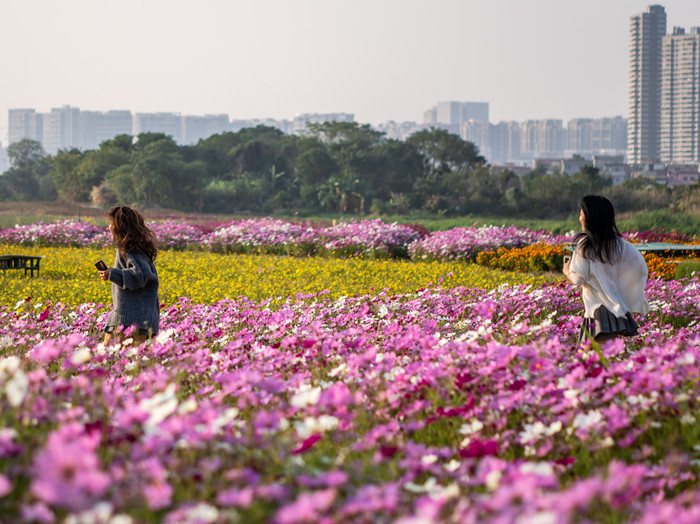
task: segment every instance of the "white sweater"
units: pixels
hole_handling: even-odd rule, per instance
[[[622,247],[620,257],[615,259],[614,263],[603,263],[596,259],[584,258],[578,246],[574,253],[569,266],[571,279],[574,284],[582,287],[582,293],[585,309],[585,316],[592,319],[594,311],[602,304],[618,318],[625,316],[627,312],[645,313],[649,312],[649,305],[645,297],[644,292],[648,274],[648,268],[642,255],[628,242],[620,240]]]

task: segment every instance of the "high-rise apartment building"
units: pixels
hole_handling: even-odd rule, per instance
[[[628,133],[627,155],[629,163],[638,163],[659,158],[659,138],[661,103],[662,47],[663,38],[666,34],[666,14],[662,5],[650,5],[645,12],[631,17],[630,22],[629,58]]]
[[[42,115],[36,113],[34,109],[10,109],[8,112],[8,141],[10,145],[26,138],[42,142],[43,138],[43,122]]]
[[[663,162],[674,163],[700,163],[700,27],[693,27],[687,35],[682,28],[674,28],[674,32],[663,39],[660,139],[660,158]]]
[[[567,150],[573,153],[588,156],[602,152],[607,152],[613,154],[624,154],[627,146],[627,121],[621,116],[592,119],[588,118],[578,118],[570,120],[567,127]]]
[[[215,134],[219,134],[230,130],[229,118],[225,113],[218,115],[190,116],[182,116],[182,126],[181,135],[183,144],[196,144],[199,140],[207,138]]]
[[[492,143],[492,153],[494,158],[493,162],[512,162],[519,161],[521,153],[522,137],[522,128],[519,122],[511,121],[506,122],[500,122],[495,125]]]
[[[493,143],[493,125],[486,121],[482,121],[471,119],[461,125],[461,137],[466,141],[471,142],[478,147],[480,154],[489,160],[493,158],[493,153],[492,149]]]
[[[471,120],[482,122],[489,122],[489,104],[484,102],[465,102],[449,101],[447,102],[438,102],[436,106],[424,112],[424,124],[441,127],[454,134],[461,134],[462,126]]]
[[[7,152],[7,150],[3,147],[1,143],[0,144],[0,173],[4,173],[10,167],[9,164],[9,158]]]
[[[96,111],[81,111],[80,116],[80,133],[76,147],[86,150],[93,149],[97,149],[102,142],[109,140],[118,135],[125,134],[131,135],[133,130],[133,117],[131,111],[127,110],[111,110],[106,112]]]
[[[147,132],[154,133],[163,133],[170,136],[178,143],[182,143],[182,136],[181,113],[174,113],[161,112],[157,113],[135,113],[133,123],[133,134],[136,135]]]
[[[45,151],[49,154],[53,155],[60,150],[75,147],[80,147],[80,109],[66,105],[59,108],[52,108],[50,112],[42,115],[43,125],[43,130],[41,142]]]
[[[521,153],[530,153],[535,158],[539,157],[543,155],[550,156],[561,156],[565,148],[566,140],[566,132],[563,126],[562,120],[552,119],[545,119],[543,120],[529,120],[522,123],[521,148]]]

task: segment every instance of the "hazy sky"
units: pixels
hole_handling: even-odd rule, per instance
[[[440,100],[489,101],[491,121],[626,115],[628,37],[629,17],[643,11],[649,2],[626,0],[171,0],[0,0],[2,65],[0,80],[0,140],[7,144],[7,108],[30,107],[42,112],[67,104],[86,110],[130,109],[134,112],[172,111],[187,114],[226,113],[232,118],[291,118],[298,112],[350,112],[359,122],[422,121],[422,112]],[[665,0],[669,31],[674,26],[700,26],[700,0]]]

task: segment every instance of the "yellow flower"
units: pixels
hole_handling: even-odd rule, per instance
[[[493,288],[503,284],[535,284],[555,280],[554,276],[509,273],[462,262],[421,262],[359,259],[305,258],[265,255],[227,255],[198,251],[162,251],[156,261],[160,282],[161,301],[169,304],[181,297],[187,297],[198,303],[211,303],[229,297],[246,296],[254,300],[285,300],[289,295],[325,292],[332,298],[362,294],[374,294],[385,291],[390,294],[409,293],[428,286]],[[11,305],[31,295],[34,303],[59,302],[74,305],[89,302],[107,305],[111,303],[110,285],[99,279],[94,263],[101,259],[111,266],[114,255],[114,249],[0,246],[0,252],[43,256],[39,278],[25,277],[22,271],[10,270],[3,276],[0,291],[0,304]]]

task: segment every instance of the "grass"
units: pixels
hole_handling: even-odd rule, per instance
[[[675,278],[679,279],[691,277],[695,273],[700,273],[700,261],[688,261],[686,262],[681,262],[677,264],[675,272]]]
[[[622,220],[617,221],[621,231],[629,230],[642,231],[646,231],[661,228],[668,231],[673,231],[692,236],[696,236],[700,231],[700,215],[696,214],[677,213],[673,213],[667,210],[656,210],[652,211],[644,211],[632,214]]]

